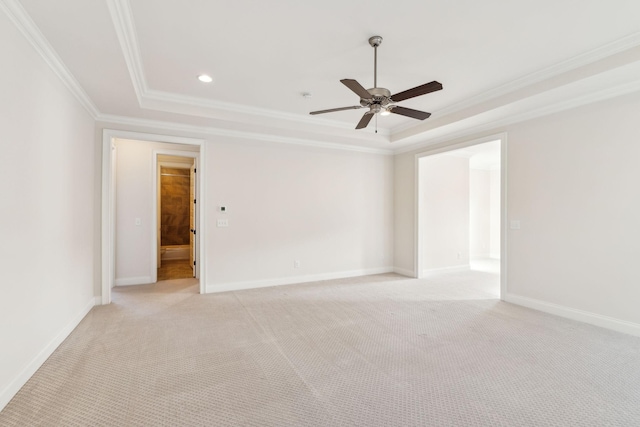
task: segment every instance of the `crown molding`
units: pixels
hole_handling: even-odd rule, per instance
[[[391,150],[381,149],[351,145],[326,142],[321,142],[312,140],[259,133],[230,130],[217,128],[184,124],[172,122],[144,119],[113,115],[101,114],[95,119],[99,122],[146,128],[167,130],[171,131],[192,133],[256,141],[262,141],[282,144],[286,144],[317,148],[338,150],[381,155],[390,156],[395,153]]]
[[[80,103],[95,120],[99,113],[97,108],[84,90],[65,65],[61,59],[22,6],[17,0],[0,0],[0,7],[29,42],[63,83]]]
[[[401,154],[421,149],[432,145],[470,136],[482,132],[491,130],[537,118],[568,110],[601,101],[635,92],[640,90],[640,80],[623,84],[595,92],[588,93],[565,101],[556,103],[528,111],[524,113],[515,114],[496,120],[469,127],[458,131],[449,132],[442,136],[431,138],[427,137],[420,142],[399,148],[393,151],[394,154]]]
[[[130,2],[127,0],[107,0],[107,5],[109,9],[114,26],[131,79],[139,105],[142,105],[145,95],[148,90],[145,78],[144,70],[140,52],[136,29]]]
[[[478,105],[499,97],[558,76],[567,72],[573,71],[621,52],[640,46],[640,32],[636,32],[607,44],[534,72],[530,73],[504,84],[433,112],[432,117],[443,117]],[[397,126],[391,129],[391,133],[395,134],[409,129],[417,125],[409,123],[404,125]]]
[[[237,113],[244,116],[249,115],[259,116],[271,119],[277,119],[287,121],[291,121],[311,125],[321,125],[350,131],[354,129],[353,125],[348,123],[298,114],[285,112],[257,107],[225,102],[202,98],[192,97],[156,90],[147,90],[143,96],[141,107],[149,109],[158,109],[158,107],[149,104],[157,102],[164,103],[165,107],[161,111],[174,112],[181,112],[179,111],[172,111],[171,105],[184,105],[213,110]],[[378,128],[378,136],[390,137],[391,133],[388,128]],[[206,117],[214,117],[218,115],[212,114],[210,115],[202,114]]]
[[[150,89],[147,84],[131,5],[129,0],[107,0],[107,2],[124,57],[140,107],[144,109],[155,110],[184,114],[177,106],[188,106],[210,110],[210,115],[204,111],[201,115],[212,118],[220,116],[220,112],[230,112],[240,114],[244,117],[248,115],[299,123],[324,126],[346,130],[353,130],[352,124],[334,120],[310,117],[305,115],[284,112],[275,110],[188,96],[162,91]],[[390,137],[391,131],[387,128],[378,128],[378,135]]]

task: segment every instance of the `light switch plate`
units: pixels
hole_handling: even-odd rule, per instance
[[[228,219],[218,219],[217,222],[217,227],[228,227]]]
[[[521,227],[520,220],[511,220],[510,223],[510,229],[520,229]]]

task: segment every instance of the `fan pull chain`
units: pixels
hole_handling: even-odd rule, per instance
[[[377,135],[378,131],[377,127],[378,125],[378,114],[376,114],[375,117],[375,132]]]

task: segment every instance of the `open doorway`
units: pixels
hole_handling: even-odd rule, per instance
[[[205,258],[205,244],[200,244],[200,235],[205,235],[205,222],[199,219],[206,217],[204,195],[206,149],[204,141],[188,138],[112,130],[105,130],[103,134],[102,179],[102,304],[110,304],[112,287],[152,284],[157,281],[158,259],[162,255],[159,249],[159,229],[158,212],[159,196],[157,182],[160,172],[157,159],[162,155],[188,158],[190,162],[188,169],[196,178],[190,179],[189,188],[193,192],[194,210],[190,217],[194,222],[194,228],[190,223],[188,230],[195,230],[189,238],[188,262],[195,267],[189,267],[190,282],[201,294],[206,292],[204,263],[199,262]]]
[[[498,297],[502,296],[501,260],[503,252],[502,243],[502,215],[504,186],[502,176],[502,139],[487,140],[457,148],[423,153],[417,156],[417,224],[416,277],[421,278],[436,274],[463,274],[467,277],[477,277],[485,293]],[[467,272],[479,272],[475,276]]]
[[[158,154],[157,159],[157,169],[158,173],[157,186],[157,220],[158,228],[157,243],[157,281],[196,277],[195,245],[196,221],[195,199],[196,189],[196,176],[195,158]]]

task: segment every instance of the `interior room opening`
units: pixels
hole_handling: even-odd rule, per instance
[[[478,280],[482,280],[487,291],[500,297],[501,213],[501,140],[497,140],[418,158],[418,222],[418,277],[427,277],[434,274],[474,271],[479,273]]]
[[[159,176],[157,181],[158,187],[158,222],[157,281],[195,277],[194,252],[195,213],[194,204],[195,195],[194,158],[165,155],[158,155],[158,168]]]

